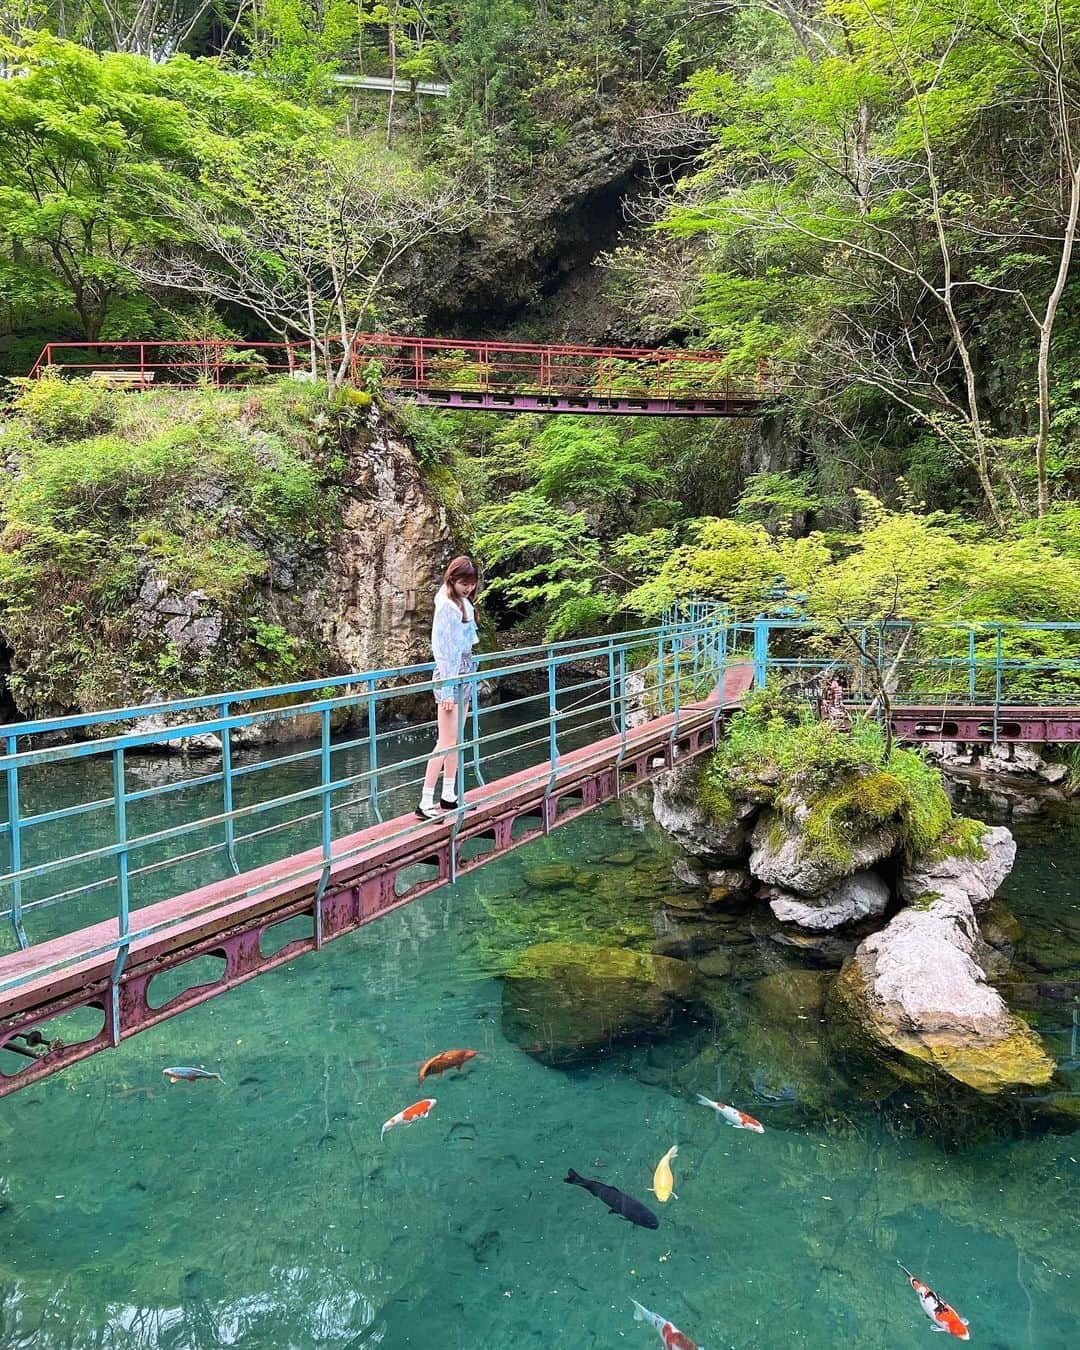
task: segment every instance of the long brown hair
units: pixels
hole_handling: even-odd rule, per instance
[[[477,583],[478,579],[478,571],[472,559],[465,555],[460,555],[452,560],[444,573],[444,585],[448,596],[456,604],[464,620],[465,614],[464,607],[452,588],[454,582],[460,581]]]

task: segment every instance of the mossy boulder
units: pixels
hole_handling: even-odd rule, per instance
[[[768,811],[758,821],[751,839],[750,872],[762,882],[807,896],[819,896],[856,871],[871,867],[893,853],[901,839],[901,828],[897,821],[875,822],[854,817],[842,819],[833,813],[834,826],[830,832],[818,819],[819,803],[788,793],[782,808]]]
[[[533,1057],[550,1066],[572,1066],[603,1054],[618,1044],[667,1036],[689,998],[694,985],[694,970],[683,961],[616,948],[602,948],[559,943],[544,943],[525,948],[505,973],[502,1002],[502,1027],[505,1035]]]
[[[887,1068],[899,1082],[931,1087],[935,1080],[948,1079],[986,1095],[1047,1085],[1054,1073],[1054,1063],[1027,1022],[1012,1014],[975,959],[980,944],[973,913],[956,901],[936,900],[925,910],[904,910],[882,931],[865,940],[844,966],[830,990],[829,1011],[835,1038],[878,1066]]]

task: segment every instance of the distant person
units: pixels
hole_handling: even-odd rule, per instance
[[[821,700],[820,714],[822,719],[830,722],[839,729],[846,730],[850,728],[850,720],[845,709],[845,693],[843,685],[839,677],[834,674],[825,688]]]
[[[424,819],[438,819],[442,811],[457,809],[457,773],[459,752],[455,749],[458,739],[458,686],[446,682],[475,670],[472,651],[479,639],[471,598],[477,589],[478,571],[469,556],[459,556],[452,561],[446,570],[443,584],[436,593],[432,632],[432,648],[435,665],[434,694],[437,708],[438,736],[434,752],[427,766],[420,802],[415,814]],[[462,707],[468,709],[471,690],[468,684],[462,688]],[[433,794],[441,769],[442,775],[441,797],[437,806]]]

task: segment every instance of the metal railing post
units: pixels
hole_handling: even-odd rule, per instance
[[[665,710],[664,691],[665,668],[664,651],[664,630],[658,634],[657,643],[657,703],[658,715],[663,714]]]
[[[553,649],[547,648],[548,671],[549,763],[549,775],[543,798],[543,830],[546,835],[550,830],[550,797],[556,781],[558,752],[557,741],[557,699],[555,658]]]
[[[998,742],[999,717],[1002,689],[1002,627],[999,623],[996,632],[995,665],[995,686],[993,720],[993,744]]]
[[[8,830],[10,839],[11,871],[17,874],[21,868],[21,846],[18,771],[14,766],[6,769],[8,820]],[[24,928],[22,913],[22,880],[16,876],[12,884],[12,907],[11,922],[18,948],[25,949],[29,944]],[[17,750],[17,737],[10,736],[5,740],[8,755],[14,755]]]
[[[457,745],[455,774],[457,805],[449,838],[449,880],[452,885],[457,879],[457,839],[465,809],[464,769],[465,757],[464,751],[466,714],[465,707],[465,691],[467,687],[463,680],[458,679],[455,689],[455,696],[457,716],[456,720],[457,730],[456,739]]]
[[[968,683],[969,703],[974,706],[976,695],[976,649],[975,630],[971,626],[968,633]]]
[[[321,948],[323,939],[322,902],[330,877],[331,869],[331,741],[330,708],[323,708],[320,713],[320,783],[321,787],[320,836],[320,845],[323,864],[314,899],[314,934],[316,950]]]
[[[616,797],[621,797],[621,767],[627,747],[628,723],[626,700],[626,649],[621,644],[618,651],[618,681],[619,697],[618,730],[620,737],[620,745],[615,764],[616,788]]]
[[[763,688],[766,682],[767,672],[769,637],[769,623],[764,617],[760,616],[754,620],[753,633],[754,688]]]
[[[609,703],[609,717],[613,730],[618,731],[615,673],[615,657],[614,636],[608,638],[608,649],[607,653],[608,661]]]
[[[473,772],[478,785],[484,785],[485,781],[481,768],[479,714],[478,697],[478,672],[474,670],[472,677],[471,694],[472,756]],[[458,800],[463,800],[462,793]]]
[[[113,752],[113,790],[116,837],[119,850],[116,856],[116,865],[119,896],[118,933],[121,943],[117,950],[110,977],[110,1038],[114,1047],[120,1043],[119,984],[130,946],[127,940],[130,932],[130,902],[127,839],[126,791],[124,750],[121,746]]]
[[[375,677],[370,677],[367,681],[368,759],[369,780],[369,799],[376,821],[381,823],[383,818],[378,800],[378,765],[375,686]]]
[[[673,652],[673,678],[674,682],[673,705],[673,721],[671,734],[669,738],[669,760],[672,767],[675,762],[676,743],[678,734],[680,717],[680,642],[677,641]]]
[[[225,818],[224,829],[227,857],[234,875],[239,873],[239,866],[235,851],[235,823],[233,818],[234,802],[232,773],[231,728],[227,726],[222,731],[223,803]],[[228,701],[223,701],[219,708],[223,721],[229,717],[230,705]]]

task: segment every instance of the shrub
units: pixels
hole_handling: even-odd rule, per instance
[[[17,413],[26,419],[33,434],[44,438],[63,441],[84,438],[110,429],[115,425],[117,418],[116,394],[110,390],[92,385],[88,380],[65,380],[47,375],[43,379],[19,381],[22,387],[14,402]]]

